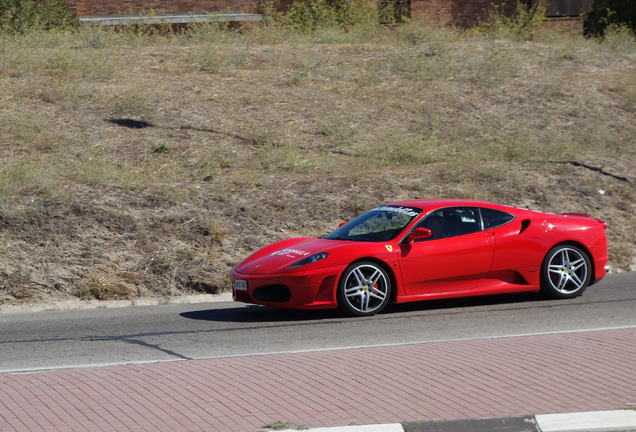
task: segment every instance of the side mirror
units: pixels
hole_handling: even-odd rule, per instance
[[[408,235],[406,239],[410,243],[418,239],[423,239],[431,237],[432,233],[431,230],[430,230],[426,228],[421,227],[417,228]]]

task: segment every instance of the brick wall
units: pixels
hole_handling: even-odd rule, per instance
[[[583,19],[579,17],[567,17],[563,18],[549,18],[543,23],[545,27],[562,34],[583,35]]]
[[[411,15],[414,19],[441,25],[449,25],[468,26],[473,25],[481,19],[482,21],[487,15],[488,11],[492,10],[493,5],[500,5],[507,14],[514,12],[516,5],[516,1],[492,0],[411,0]]]
[[[259,13],[258,6],[259,0],[67,0],[75,16],[127,14],[134,14],[153,10],[164,13],[229,11],[241,11],[245,13]],[[491,8],[493,4],[504,5],[507,12],[512,12],[517,1],[493,0],[411,0],[411,18],[441,25],[455,25],[466,26],[476,23],[479,18],[483,19]],[[280,4],[287,4],[294,0],[283,0]]]
[[[257,13],[257,0],[67,0],[70,8],[75,16],[106,15],[129,14],[135,14],[152,10],[163,13],[204,12],[223,11],[227,10],[234,11],[241,11],[247,13]]]

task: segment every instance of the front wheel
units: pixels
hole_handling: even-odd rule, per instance
[[[338,290],[338,306],[344,311],[349,314],[357,316],[368,316],[380,312],[386,306],[389,301],[391,293],[391,281],[386,271],[377,264],[372,262],[359,262],[352,264],[346,268],[340,280]]]
[[[591,277],[591,267],[590,260],[586,253],[574,245],[565,244],[556,246],[549,251],[544,260],[541,270],[541,291],[550,297],[555,298],[572,298],[581,295],[589,284]]]

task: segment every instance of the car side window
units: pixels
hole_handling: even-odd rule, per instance
[[[481,221],[478,209],[467,207],[452,207],[438,210],[426,216],[424,220],[418,224],[418,227],[428,228],[431,232],[431,236],[425,239],[420,239],[415,241],[422,241],[433,240],[458,236],[481,231]]]
[[[481,212],[484,224],[484,229],[489,229],[504,225],[510,222],[516,218],[512,215],[498,210],[483,208],[482,207]]]

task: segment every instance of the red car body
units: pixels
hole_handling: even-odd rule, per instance
[[[296,309],[321,309],[341,307],[344,311],[361,316],[379,312],[390,302],[399,303],[435,299],[533,291],[542,291],[553,297],[567,298],[579,295],[590,285],[606,275],[608,262],[605,223],[582,214],[549,214],[490,203],[467,200],[432,199],[398,202],[379,207],[344,225],[329,236],[297,238],[276,242],[252,254],[232,271],[233,299],[240,302]]]

